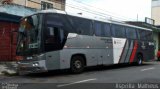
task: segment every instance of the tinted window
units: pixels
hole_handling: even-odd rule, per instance
[[[95,22],[95,34],[96,36],[107,37],[111,35],[110,32],[110,24],[103,23],[99,22]]]
[[[124,38],[125,36],[125,30],[124,26],[116,25],[112,25],[112,36],[115,37]]]
[[[139,29],[138,31],[140,39],[142,40],[146,40],[146,37],[145,30]]]
[[[60,16],[56,14],[47,14],[46,17],[46,25],[51,26],[55,25],[54,26],[62,27],[63,26],[63,22],[61,20],[61,16]]]
[[[102,31],[102,35],[104,36],[108,36],[106,37],[111,36],[110,28],[110,24],[104,24],[104,30]]]
[[[54,14],[48,14],[47,16],[46,14],[46,19],[44,23],[45,23],[44,31],[43,35],[44,33],[44,40],[43,38],[44,42],[44,45],[45,51],[49,52],[48,51],[58,50],[62,49],[66,40],[67,36],[68,33],[63,29],[64,27],[62,20],[60,15]]]
[[[86,35],[93,35],[92,25],[92,21],[87,19],[76,17],[69,16],[71,17],[69,17],[70,25],[72,25],[72,27],[75,31],[76,29],[76,33]]]
[[[152,32],[151,31],[147,31],[145,32],[146,34],[146,39],[149,40],[153,40]]]
[[[102,24],[98,22],[96,22],[95,25],[95,35],[97,36],[101,36],[102,32]]]
[[[127,38],[134,39],[136,39],[137,38],[136,31],[134,28],[126,28],[126,34]]]
[[[67,37],[67,33],[62,29],[58,27],[54,27],[53,25],[53,27],[47,26],[45,30],[45,35],[44,33],[45,37],[44,42],[45,47],[45,51],[48,51],[59,50],[63,48],[65,42]]]

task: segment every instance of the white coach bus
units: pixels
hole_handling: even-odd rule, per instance
[[[18,68],[19,73],[24,74],[45,72],[51,70],[65,69],[69,69],[75,73],[79,73],[83,71],[85,67],[91,66],[104,65],[116,64],[123,63],[136,63],[140,65],[145,61],[149,61],[154,59],[154,43],[152,35],[152,30],[150,29],[140,27],[127,24],[104,20],[95,19],[91,19],[86,17],[66,14],[65,12],[57,10],[45,10],[32,15],[24,17],[21,21],[19,30],[18,34],[17,49],[16,51],[17,55],[22,56],[23,60],[19,61]]]

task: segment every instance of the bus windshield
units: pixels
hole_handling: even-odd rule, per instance
[[[21,20],[20,26],[18,34],[17,54],[20,55],[31,55],[31,53],[33,54],[37,54],[39,50],[37,49],[40,49],[40,44],[39,40],[40,42],[39,38],[40,39],[38,35],[40,33],[40,29],[38,28],[40,23],[39,18],[39,16],[37,15],[32,15],[34,16],[27,17]]]
[[[20,23],[20,26],[18,34],[17,50],[17,55],[23,55],[21,56],[27,55],[25,56],[37,54],[44,52],[54,51],[63,49],[63,47],[66,41],[68,33],[64,30],[63,24],[58,15],[52,14],[48,14],[44,15],[40,14],[37,14],[35,15],[23,18]],[[43,20],[43,25],[42,23]]]

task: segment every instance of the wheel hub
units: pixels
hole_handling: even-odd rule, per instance
[[[77,69],[81,68],[81,63],[78,59],[77,62],[76,60],[74,64]]]

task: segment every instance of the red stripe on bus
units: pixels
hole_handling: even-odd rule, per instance
[[[135,57],[138,46],[138,43],[139,42],[135,41],[132,53],[130,58],[130,62],[133,62]]]

